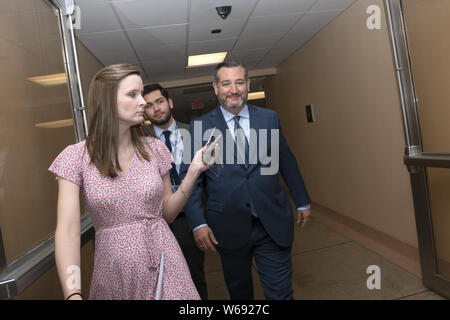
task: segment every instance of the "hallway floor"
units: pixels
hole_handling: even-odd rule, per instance
[[[380,299],[440,300],[444,298],[423,286],[421,279],[376,253],[369,250],[352,240],[336,232],[313,218],[303,229],[295,228],[295,238],[292,252],[293,266],[293,276],[294,296],[296,300],[319,300]],[[214,300],[229,299],[222,272],[219,254],[207,253],[205,265],[209,299]],[[381,289],[367,289],[367,279],[372,275],[366,272],[370,265],[375,265],[380,268],[381,280]],[[254,277],[255,299],[264,299],[264,295],[258,279],[256,269],[253,270]]]

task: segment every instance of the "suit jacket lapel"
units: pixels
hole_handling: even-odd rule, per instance
[[[221,149],[222,151],[222,158],[224,165],[226,162],[226,150],[227,134],[226,134],[228,127],[226,123],[221,110],[220,111],[220,106],[216,106],[218,107],[211,113],[211,118],[212,128],[215,127],[216,129],[215,135],[217,135],[217,131],[219,131],[222,135]],[[210,128],[205,128],[208,129]]]
[[[212,122],[216,128],[216,130],[219,130],[222,134],[225,142],[226,135],[226,131],[228,128],[228,127],[226,123],[219,105],[212,114]]]

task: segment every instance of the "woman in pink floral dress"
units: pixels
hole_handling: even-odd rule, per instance
[[[172,194],[169,172],[173,156],[159,139],[145,136],[140,125],[144,119],[145,101],[141,95],[143,86],[139,70],[130,65],[122,64],[103,68],[93,78],[89,92],[89,136],[85,141],[69,146],[55,159],[49,170],[58,177],[59,190],[58,201],[58,218],[55,236],[55,255],[58,272],[66,299],[81,299],[81,288],[74,288],[72,280],[73,266],[80,267],[80,214],[79,191],[83,191],[86,207],[92,219],[96,233],[95,242],[95,260],[89,299],[200,299],[181,251],[167,223],[173,221],[184,206],[199,174],[210,167],[202,162],[204,147],[197,152],[179,189]]]

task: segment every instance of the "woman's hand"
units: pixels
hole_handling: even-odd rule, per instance
[[[200,173],[210,168],[214,165],[215,160],[218,153],[219,143],[217,138],[213,143],[207,144],[202,148],[197,151],[191,163],[190,168],[194,169],[196,172]]]

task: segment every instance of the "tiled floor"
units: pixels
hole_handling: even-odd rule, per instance
[[[293,269],[293,282],[295,299],[308,300],[327,299],[337,300],[344,299],[404,299],[439,300],[444,298],[424,287],[419,278],[377,254],[325,226],[313,218],[304,229],[296,228],[295,237],[292,253]],[[208,288],[209,299],[215,300],[222,299],[229,299],[222,272],[219,254],[208,253],[206,257],[206,276]],[[380,267],[381,283],[381,288],[369,290],[367,286],[367,280],[372,275],[367,273],[367,268],[372,265]],[[264,299],[264,295],[259,282],[256,269],[253,271],[254,277],[255,299]]]

